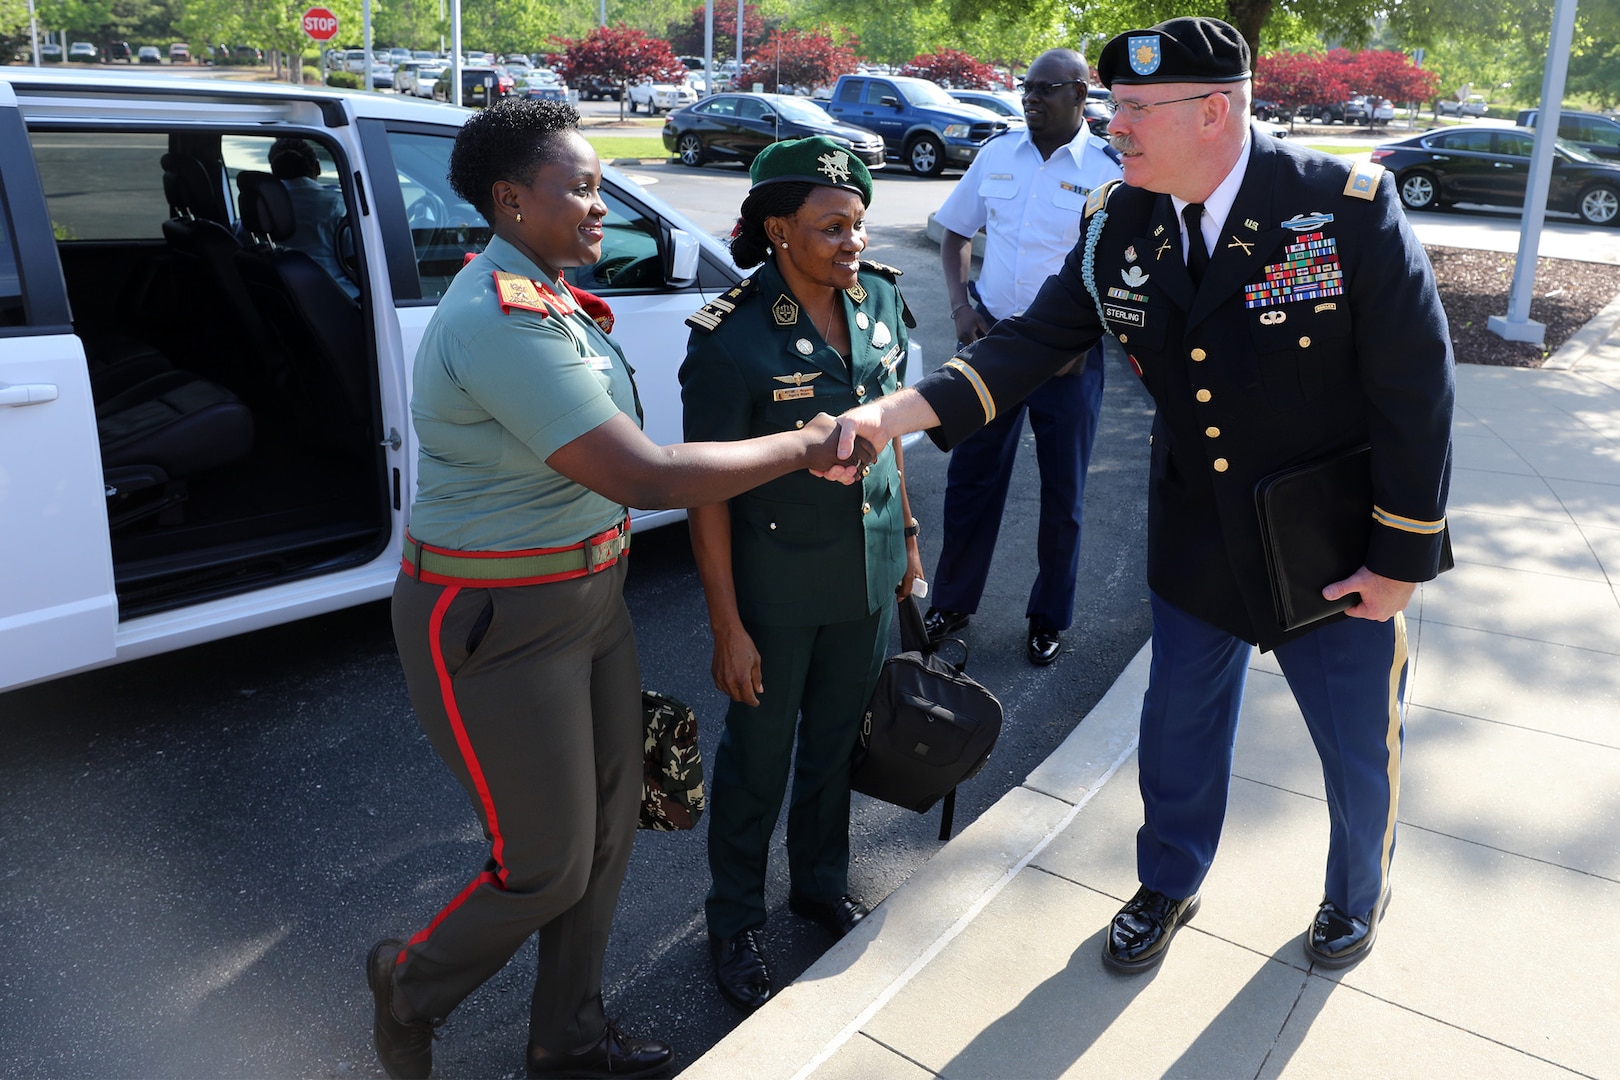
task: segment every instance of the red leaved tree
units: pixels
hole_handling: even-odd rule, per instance
[[[854,70],[858,61],[853,48],[857,41],[850,36],[841,44],[825,34],[814,31],[775,30],[763,46],[747,56],[737,86],[748,89],[755,83],[763,84],[766,92],[781,92],[784,87],[809,93],[812,88],[830,85],[840,75]]]
[[[559,75],[572,85],[585,78],[594,78],[612,82],[621,86],[647,77],[657,81],[679,81],[685,78],[686,69],[667,42],[621,24],[611,27],[598,27],[583,38],[571,41],[561,40],[556,42],[565,46],[565,58]]]
[[[1400,52],[1385,50],[1366,50],[1356,55],[1354,62],[1356,88],[1360,91],[1386,98],[1398,103],[1431,101],[1438,94],[1439,78],[1437,72],[1416,68],[1410,56]]]
[[[1002,89],[1008,86],[1005,80],[989,65],[964,52],[948,48],[942,48],[930,54],[919,54],[900,69],[899,74],[926,79],[950,88],[971,89]]]
[[[1258,58],[1255,69],[1254,94],[1256,98],[1279,102],[1296,111],[1313,104],[1337,103],[1345,99],[1351,92],[1345,65],[1322,55],[1279,52]],[[1347,50],[1334,50],[1347,55]]]
[[[669,40],[673,51],[677,54],[703,56],[705,37],[705,7],[695,7],[686,21],[672,25],[669,30]],[[736,32],[736,8],[734,4],[715,4],[714,13],[713,40],[714,54],[717,58],[735,57],[737,51]],[[745,51],[755,49],[765,38],[765,21],[755,4],[744,4],[743,43]]]

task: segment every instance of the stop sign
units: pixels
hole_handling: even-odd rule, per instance
[[[337,17],[325,7],[312,7],[305,12],[302,18],[302,26],[306,34],[316,41],[326,41],[335,37],[339,26]]]

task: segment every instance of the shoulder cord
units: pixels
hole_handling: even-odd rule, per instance
[[[1105,316],[1095,279],[1095,252],[1103,227],[1108,215],[1106,207],[1098,209],[1088,223],[1082,265],[1082,280],[1097,307],[1099,318],[1104,329],[1110,334],[1114,333]]]

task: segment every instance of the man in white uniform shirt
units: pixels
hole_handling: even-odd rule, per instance
[[[1057,271],[1078,240],[1089,191],[1121,176],[1117,155],[1084,125],[1088,70],[1084,58],[1070,49],[1043,52],[1029,68],[1022,93],[1027,130],[1002,135],[987,144],[935,216],[945,231],[940,253],[958,342],[965,344],[984,336],[995,322],[1024,312],[1048,277]],[[1100,411],[1104,377],[1100,343],[1043,384],[1017,408],[999,415],[952,451],[944,509],[943,546],[932,584],[932,604],[924,623],[935,641],[966,626],[984,591],[1026,411],[1034,434],[1041,481],[1037,575],[1027,604],[1029,661],[1040,666],[1050,663],[1061,650],[1061,633],[1071,624],[1079,560],[1085,478]],[[968,283],[972,238],[982,227],[987,234],[977,286]]]

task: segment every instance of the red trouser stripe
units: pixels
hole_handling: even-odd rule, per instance
[[[405,963],[409,948],[426,940],[438,925],[455,910],[478,888],[486,884],[499,888],[504,884],[491,872],[483,871],[473,880],[436,915],[427,926],[411,938],[396,959],[397,964]]]
[[[442,623],[449,607],[460,591],[459,585],[447,588],[436,603],[430,619],[429,630],[430,648],[445,710],[453,733],[484,811],[492,845],[492,858],[499,868],[500,883],[504,886],[507,873],[503,858],[504,842],[499,826],[496,810],[480,765],[465,728],[455,696],[453,684],[444,659],[441,640]]]

